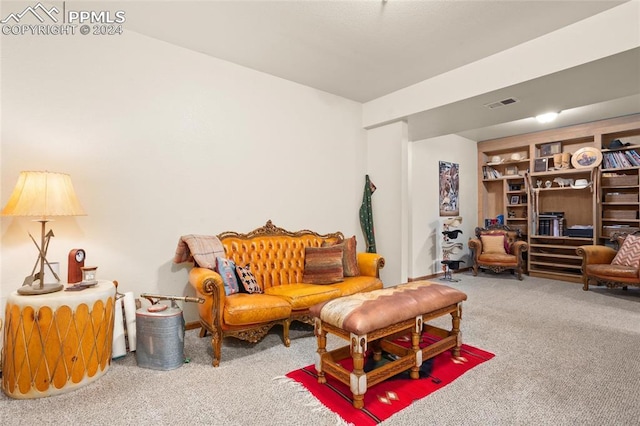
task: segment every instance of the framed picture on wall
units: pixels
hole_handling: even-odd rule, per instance
[[[534,160],[534,172],[546,172],[548,169],[548,159],[546,158],[539,158]]]
[[[540,156],[551,156],[555,154],[557,154],[561,152],[561,142],[551,142],[553,143],[548,143],[540,145]]]
[[[440,216],[459,216],[459,165],[455,163],[440,161],[439,164],[439,208]]]

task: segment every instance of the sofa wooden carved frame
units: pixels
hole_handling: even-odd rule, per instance
[[[292,310],[291,315],[287,318],[248,325],[236,326],[228,324],[223,324],[223,312],[221,312],[224,307],[221,301],[225,297],[224,288],[220,283],[215,283],[213,278],[206,278],[202,284],[201,290],[203,294],[211,297],[212,321],[211,325],[201,319],[200,338],[204,337],[211,332],[211,342],[213,350],[213,365],[217,366],[221,357],[221,348],[224,337],[232,337],[252,343],[258,343],[269,331],[274,325],[283,325],[283,342],[286,347],[290,346],[289,330],[291,322],[297,321],[313,325],[314,321],[310,315],[308,309],[295,311]],[[222,241],[228,238],[240,240],[251,240],[257,237],[309,237],[340,242],[344,241],[344,235],[340,232],[322,234],[306,229],[294,232],[275,226],[270,219],[266,225],[245,234],[232,231],[223,232],[217,236]],[[379,279],[378,270],[384,266],[384,258],[380,257],[376,261],[376,275]],[[362,255],[374,255],[369,253],[358,253],[358,259]],[[233,257],[233,253],[228,253],[228,256]]]

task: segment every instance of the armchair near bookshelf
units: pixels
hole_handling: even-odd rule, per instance
[[[519,231],[511,229],[507,226],[500,224],[495,224],[484,228],[477,227],[475,230],[475,238],[469,239],[468,246],[471,250],[473,259],[472,272],[474,276],[478,276],[478,271],[482,269],[489,269],[495,273],[499,273],[508,270],[517,275],[518,280],[523,280],[522,274],[526,272],[526,258],[525,254],[528,249],[527,242],[523,240]]]
[[[610,288],[621,287],[626,290],[629,285],[640,287],[640,278],[638,261],[640,232],[628,233],[614,233],[610,239],[614,246],[592,245],[579,246],[576,251],[583,259],[583,290],[588,291],[590,283],[603,284]]]

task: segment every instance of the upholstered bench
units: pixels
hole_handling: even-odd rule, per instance
[[[426,281],[417,281],[392,287],[338,298],[312,306],[310,312],[315,318],[315,333],[317,340],[316,368],[319,383],[326,383],[325,372],[350,387],[353,397],[353,407],[364,408],[364,395],[368,388],[399,373],[409,370],[411,379],[418,379],[421,363],[451,348],[453,357],[459,357],[461,341],[460,336],[461,302],[468,298],[465,293],[450,287]],[[365,355],[371,344],[374,360],[380,360],[383,350],[395,356],[396,360],[368,372],[364,371]],[[349,341],[349,345],[327,352],[326,347],[326,336],[328,332]],[[450,313],[452,320],[452,329],[447,330],[426,324],[426,322]],[[442,339],[421,349],[420,341],[423,330]],[[392,341],[410,333],[412,347],[406,348]],[[338,362],[350,356],[353,361],[353,371],[348,371]]]

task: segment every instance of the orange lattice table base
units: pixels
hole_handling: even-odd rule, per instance
[[[94,381],[106,373],[110,365],[114,322],[114,304],[116,289],[112,281],[101,281],[95,287],[76,292],[62,291],[48,294],[24,296],[14,292],[7,298],[5,317],[2,375],[2,389],[9,397],[21,399],[45,397],[71,391]]]

